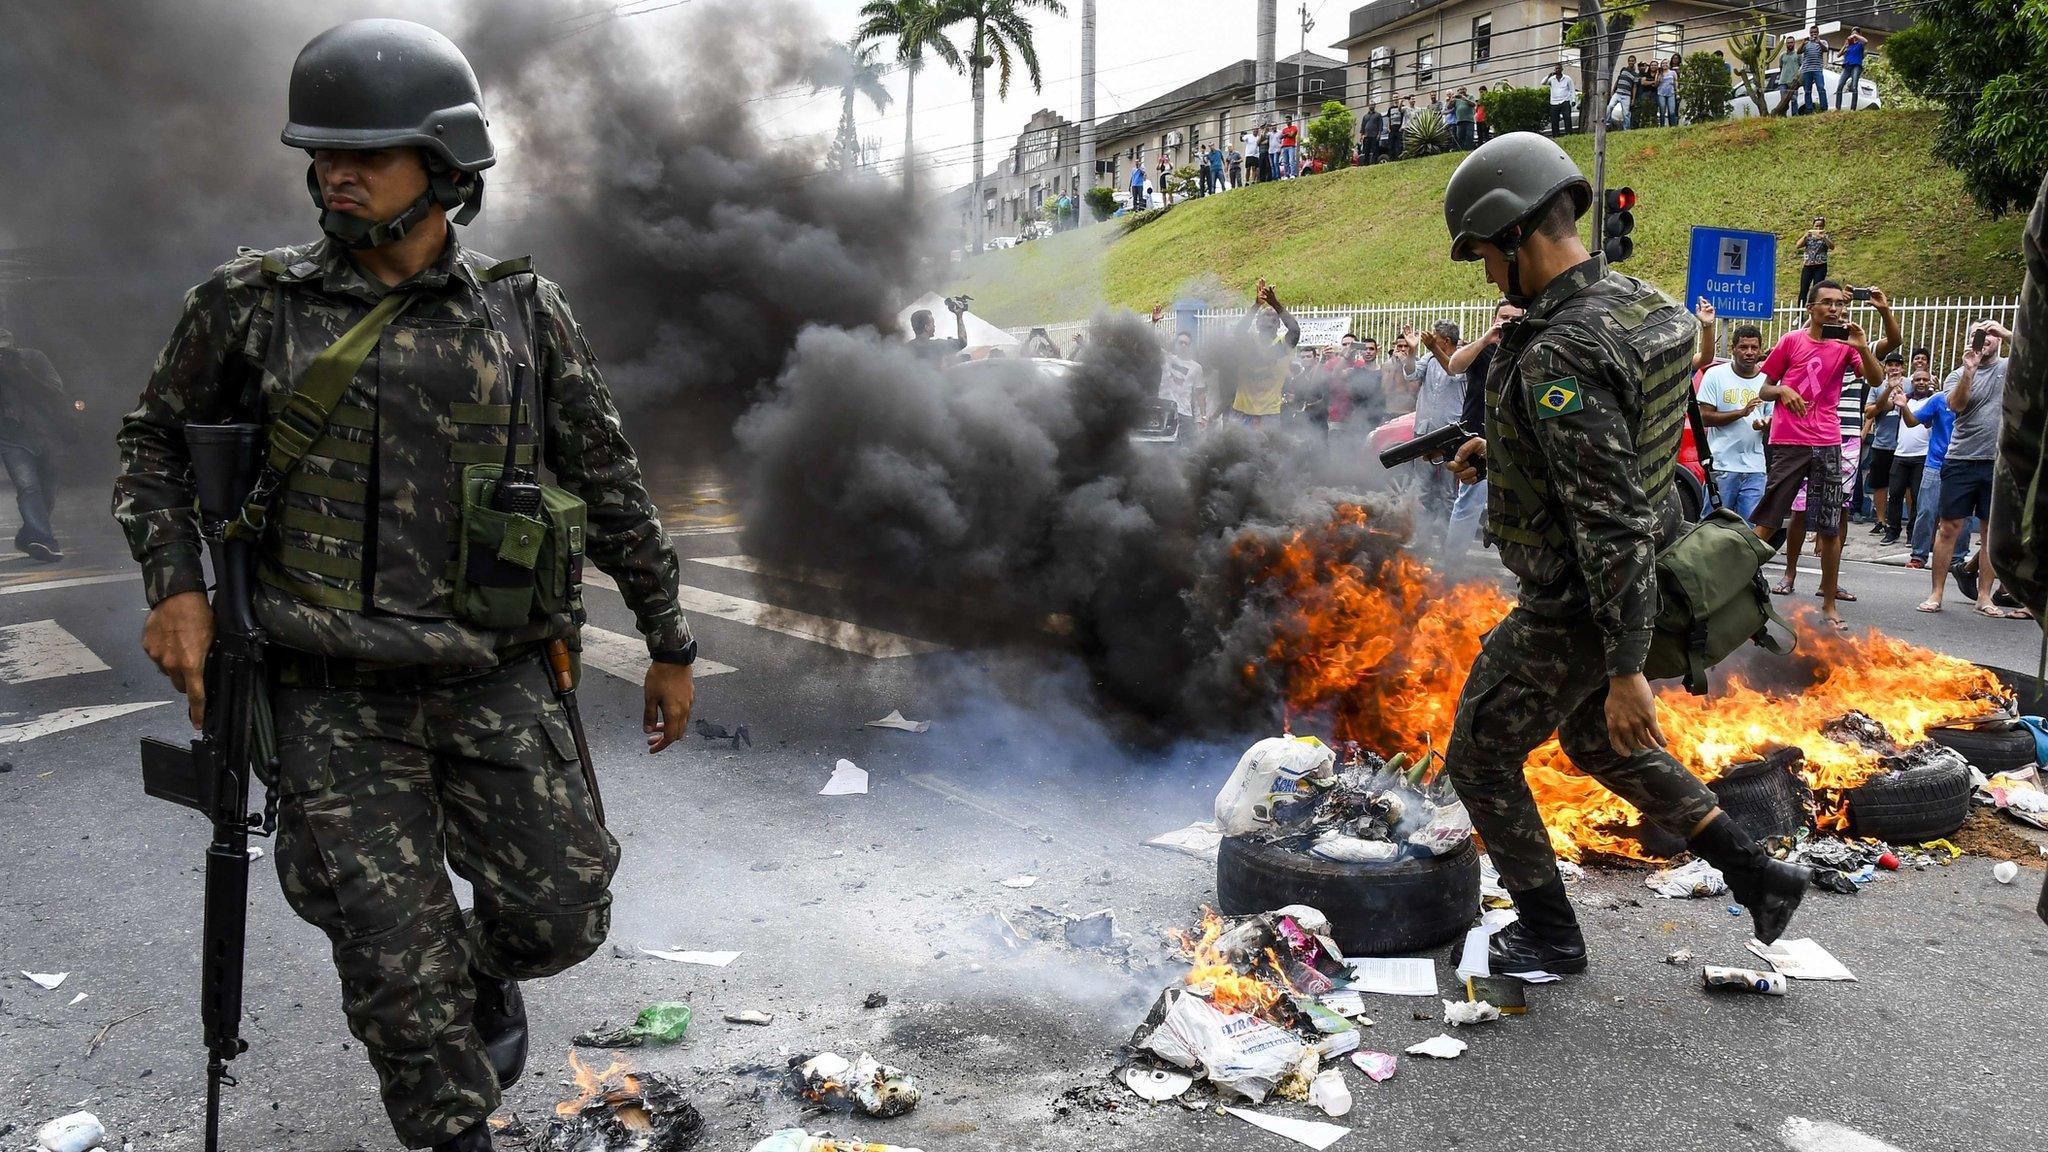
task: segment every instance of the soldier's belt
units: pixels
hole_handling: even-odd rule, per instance
[[[403,665],[328,656],[275,647],[270,650],[269,662],[276,669],[277,683],[286,688],[404,693],[459,685],[497,672],[511,665],[541,658],[545,647],[540,641],[516,644],[498,652],[499,664],[489,668],[452,668],[418,665]]]

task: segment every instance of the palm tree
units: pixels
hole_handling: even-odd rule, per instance
[[[912,187],[913,173],[911,161],[915,146],[914,115],[915,80],[922,69],[927,51],[952,69],[961,69],[962,61],[957,47],[943,30],[945,6],[938,0],[869,0],[861,9],[861,23],[854,36],[856,44],[888,37],[896,41],[896,58],[906,70],[904,172],[906,191]]]
[[[1034,92],[1042,90],[1042,76],[1027,12],[1036,8],[1061,17],[1067,12],[1062,0],[941,0],[943,25],[966,23],[973,27],[968,59],[974,112],[973,179],[971,210],[974,220],[973,251],[980,252],[983,246],[985,226],[982,196],[984,173],[984,128],[987,69],[997,70],[999,98],[1007,98],[1016,62],[1022,62]]]
[[[831,162],[840,170],[850,172],[858,166],[860,149],[854,114],[856,97],[865,95],[878,111],[885,108],[891,98],[881,80],[886,68],[880,60],[877,46],[856,40],[843,47],[837,46],[822,70],[813,80],[813,92],[832,87],[840,88],[842,98],[842,113]]]

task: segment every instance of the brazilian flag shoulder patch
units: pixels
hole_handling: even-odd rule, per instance
[[[1580,383],[1574,377],[1564,377],[1538,385],[1533,391],[1538,419],[1548,419],[1580,411],[1583,407]]]

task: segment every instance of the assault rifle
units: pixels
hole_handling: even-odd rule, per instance
[[[228,536],[225,528],[239,516],[258,473],[264,430],[257,424],[187,425],[185,432],[195,476],[202,535],[207,542],[215,581],[212,606],[216,627],[204,670],[205,710],[200,737],[186,745],[144,738],[141,749],[145,793],[201,812],[213,826],[206,854],[200,1007],[207,1061],[206,1151],[219,1152],[220,1088],[235,1085],[226,1065],[248,1047],[240,1034],[251,834],[268,835],[275,830],[276,794],[272,784],[260,817],[249,813],[250,777],[276,780],[275,737],[264,667],[265,636],[255,620],[251,599],[256,542]]]
[[[1390,469],[1423,457],[1437,462],[1452,457],[1465,442],[1480,436],[1457,422],[1453,422],[1431,432],[1416,436],[1404,443],[1389,448],[1379,453],[1379,460],[1383,468]],[[1480,480],[1485,478],[1485,461],[1483,456],[1477,456],[1468,461],[1478,470]]]

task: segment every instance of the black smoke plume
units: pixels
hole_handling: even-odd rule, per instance
[[[243,245],[265,248],[317,239],[316,212],[302,183],[306,158],[279,144],[290,64],[307,39],[339,21],[378,14],[416,19],[444,30],[467,52],[482,80],[501,162],[488,172],[485,211],[463,239],[496,257],[532,252],[541,270],[563,284],[624,405],[720,439],[750,394],[775,375],[804,324],[886,324],[909,289],[922,249],[919,224],[898,182],[823,174],[826,137],[797,135],[766,96],[831,84],[845,57],[811,11],[790,1],[709,0],[645,17],[619,18],[611,2],[341,0],[324,6],[242,0],[97,0],[0,5],[0,323],[49,353],[70,384],[93,404],[85,440],[109,460],[113,417],[131,404],[178,313],[183,293]]]
[[[1134,444],[1129,435],[1159,382],[1159,351],[1148,325],[1124,313],[1097,318],[1081,364],[1069,374],[1005,360],[939,370],[874,334],[816,329],[803,333],[773,396],[741,421],[738,438],[751,460],[744,545],[751,554],[850,574],[849,589],[904,589],[930,631],[997,620],[1019,635],[1064,630],[1086,658],[1100,692],[1146,717],[1185,727],[1219,726],[1252,717],[1272,702],[1244,670],[1262,660],[1289,608],[1269,595],[1264,559],[1299,527],[1325,522],[1337,501],[1364,502],[1381,523],[1405,532],[1391,504],[1352,485],[1330,487],[1316,446],[1279,432],[1222,426],[1188,447]],[[1390,555],[1400,538],[1361,534],[1350,542],[1356,562],[1371,566],[1375,549]]]

